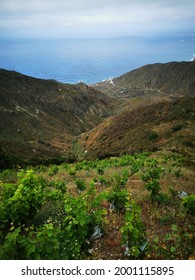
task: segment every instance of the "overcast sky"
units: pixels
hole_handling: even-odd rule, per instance
[[[91,37],[140,36],[150,36],[158,34],[174,34],[194,33],[195,29],[195,0],[139,0],[135,1],[129,0],[0,0],[0,37],[47,37]]]

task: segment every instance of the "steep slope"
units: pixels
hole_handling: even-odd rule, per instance
[[[195,61],[191,62],[171,62],[163,64],[159,63],[148,65],[142,67],[127,73],[117,78],[93,85],[93,87],[111,96],[125,97],[143,97],[147,98],[151,96],[161,95],[162,96],[178,96],[195,95]]]
[[[95,156],[102,157],[118,155],[125,153],[130,153],[139,152],[145,150],[169,149],[187,154],[193,157],[195,144],[194,140],[195,118],[195,108],[194,104],[195,98],[191,97],[186,97],[184,98],[179,98],[173,101],[164,101],[145,106],[142,106],[132,110],[128,110],[114,117],[108,119],[91,131],[84,134],[80,137],[80,144],[83,149],[87,151],[87,156],[91,157]]]
[[[52,80],[37,79],[12,71],[0,70],[0,154],[1,158],[0,165],[5,167],[7,164],[20,161],[37,163],[45,161],[57,161],[74,157],[79,158],[77,153],[82,153],[81,159],[84,155],[88,157],[97,156],[101,157],[145,150],[165,149],[181,150],[185,153],[193,155],[194,142],[193,138],[194,124],[194,117],[195,73],[195,61],[191,62],[173,62],[162,64],[158,63],[144,66],[112,80],[91,86],[82,83],[75,85],[65,84]],[[78,136],[79,146],[76,141]]]
[[[0,70],[0,116],[1,120],[0,125],[0,148],[2,164],[4,164],[9,157],[10,160],[15,157],[27,161],[47,159],[56,158],[66,155],[66,151],[68,147],[68,143],[73,137],[93,128],[101,122],[105,118],[111,114],[118,103],[113,99],[93,89],[82,83],[75,85],[64,84],[51,80],[45,80],[29,77],[13,71]]]

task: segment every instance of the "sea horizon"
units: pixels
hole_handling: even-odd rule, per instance
[[[13,70],[36,78],[49,79],[53,79],[60,82],[73,84],[81,82],[88,84],[99,82],[117,77],[132,70],[136,69],[147,64],[160,63],[165,63],[175,61],[192,61],[195,57],[195,36],[191,35],[187,36],[182,36],[152,37],[148,38],[130,37],[100,38],[70,38],[38,39],[0,38],[0,68],[8,70]]]

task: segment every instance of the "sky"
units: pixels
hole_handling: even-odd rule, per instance
[[[13,38],[17,37],[22,38],[62,38],[99,37],[137,36],[149,36],[179,34],[195,34],[195,0],[130,0],[0,0],[0,38]]]

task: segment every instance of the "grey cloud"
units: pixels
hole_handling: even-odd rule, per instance
[[[0,0],[0,31],[4,32],[8,30],[11,32],[33,34],[37,35],[46,34],[51,35],[57,31],[57,33],[65,36],[69,34],[75,35],[85,33],[92,34],[94,29],[100,33],[111,32],[116,33],[117,29],[119,34],[121,28],[121,33],[126,32],[127,35],[134,33],[144,33],[147,28],[160,31],[164,30],[186,28],[194,28],[190,25],[195,22],[194,9],[195,11],[195,0],[140,0],[136,1],[126,0],[44,0],[35,0],[31,1],[23,0]]]

